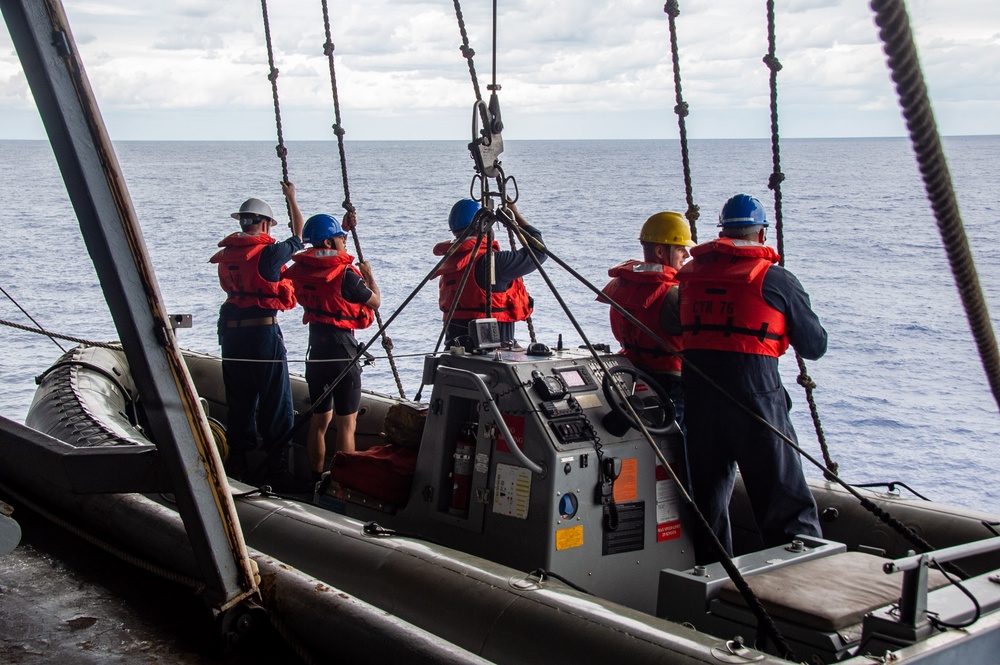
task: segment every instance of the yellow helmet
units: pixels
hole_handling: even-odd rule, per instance
[[[690,227],[684,216],[676,212],[659,212],[648,218],[642,227],[639,238],[640,241],[669,245],[677,245],[691,248],[695,245],[691,237]]]

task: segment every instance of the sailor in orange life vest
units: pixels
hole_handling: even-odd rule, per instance
[[[678,315],[678,291],[676,274],[690,256],[688,248],[694,246],[688,221],[678,212],[659,212],[648,218],[642,227],[639,237],[643,251],[643,261],[630,260],[609,269],[608,273],[613,279],[603,288],[603,293],[623,307],[634,317],[657,334],[669,347],[665,348],[614,308],[609,311],[612,334],[621,345],[621,351],[636,367],[649,373],[659,382],[674,403],[678,422],[683,420],[683,391],[681,383],[682,359],[676,352],[681,350],[681,333]]]
[[[303,323],[309,325],[309,350],[307,355],[306,376],[311,400],[314,406],[349,362],[350,369],[325,399],[319,402],[311,418],[307,442],[308,455],[314,481],[318,481],[325,468],[326,452],[325,435],[336,410],[336,451],[354,453],[356,421],[361,399],[361,369],[353,360],[359,349],[353,330],[368,328],[375,319],[374,311],[380,304],[380,291],[375,282],[368,261],[353,265],[354,257],[346,252],[346,233],[336,219],[326,214],[316,214],[306,221],[302,237],[313,247],[292,256],[294,265],[284,273],[292,281],[298,301],[304,310]],[[351,229],[356,223],[356,214],[352,211],[345,214],[344,226]]]
[[[230,451],[226,464],[227,474],[236,479],[256,482],[273,479],[280,473],[283,451],[277,450],[283,436],[292,429],[294,414],[285,347],[277,319],[277,312],[293,308],[296,302],[291,283],[282,274],[293,253],[303,248],[301,237],[303,221],[295,200],[295,189],[293,183],[283,182],[282,189],[291,210],[291,237],[279,243],[267,233],[277,224],[269,204],[251,197],[231,216],[240,221],[241,231],[233,233],[218,243],[223,248],[209,260],[218,265],[219,281],[228,297],[220,309],[218,328],[228,411],[227,435]],[[247,453],[256,447],[259,432],[268,462],[264,478],[248,478]]]
[[[441,278],[439,284],[439,307],[446,317],[455,299],[459,301],[445,336],[450,340],[467,334],[470,320],[485,318],[486,294],[486,261],[482,260],[486,255],[485,239],[480,242],[473,271],[460,295],[458,289],[464,270],[472,258],[477,239],[474,232],[434,275]],[[536,266],[527,248],[523,247],[515,251],[501,251],[499,243],[494,242],[495,283],[491,290],[492,316],[498,320],[501,342],[515,342],[515,322],[526,320],[533,312],[533,302],[524,285],[523,276],[534,271]],[[471,199],[462,199],[455,203],[450,212],[448,222],[450,229],[457,238],[470,225],[481,206]],[[526,221],[513,203],[507,203],[517,225],[529,236],[542,240],[542,233]],[[440,242],[433,248],[434,256],[444,256],[455,241]],[[546,260],[545,253],[534,249],[534,253],[540,263]]]
[[[692,260],[680,270],[680,315],[686,368],[683,377],[686,407],[687,448],[693,498],[722,544],[733,554],[728,508],[738,465],[764,547],[786,544],[798,535],[821,536],[816,505],[804,477],[798,453],[784,441],[721,394],[694,367],[793,441],[797,439],[788,414],[792,402],[781,382],[777,361],[790,344],[806,359],[819,359],[827,349],[827,335],[797,277],[777,264],[781,257],[764,243],[768,224],[762,203],[746,194],[738,194],[725,202],[719,217],[720,238],[691,249]],[[702,564],[717,560],[718,555],[704,537],[695,537],[696,562]]]

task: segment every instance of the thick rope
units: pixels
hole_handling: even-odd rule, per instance
[[[949,262],[995,400],[1000,407],[1000,355],[960,214],[956,197],[920,66],[905,6],[901,0],[873,0],[871,5],[887,57],[887,61],[896,89],[928,197],[932,206]]]
[[[54,335],[51,335],[45,331],[42,325],[38,323],[38,321],[12,296],[4,289],[0,286],[0,291],[33,323],[34,323],[38,330],[40,330],[51,339],[52,342],[65,354],[67,350],[60,345],[56,340]]]
[[[123,349],[120,343],[102,343],[52,332],[39,328],[31,328],[31,327],[4,320],[0,320],[0,325],[6,326],[28,332],[46,336],[52,338],[56,338],[84,345],[105,348],[111,350],[119,351]]]
[[[487,116],[486,111],[482,104],[482,96],[473,59],[476,52],[469,46],[469,40],[459,0],[453,0],[454,6],[462,40],[462,45],[460,48],[463,56],[467,61],[477,103],[480,111],[482,126],[485,128],[489,127],[489,120]]]
[[[780,259],[780,265],[784,265],[784,247],[781,184],[785,178],[780,167],[780,148],[778,124],[777,83],[777,74],[783,68],[776,55],[776,45],[774,4],[773,0],[768,0],[767,9],[768,51],[762,60],[770,70],[769,86],[770,92],[770,123],[773,167],[767,186],[774,192],[775,226],[777,249]],[[829,481],[833,479],[829,473],[837,474],[839,466],[831,458],[813,392],[817,385],[808,374],[805,361],[796,349],[795,356],[799,371],[797,381],[804,389],[811,416],[825,464],[824,477]]]
[[[754,592],[749,586],[701,512],[648,432],[629,401],[619,391],[619,397],[635,422],[640,425],[640,430],[659,459],[661,465],[676,485],[682,501],[698,522],[703,534],[710,539],[720,558],[720,562],[740,592],[758,622],[759,640],[769,638],[783,657],[795,660],[792,650]],[[521,241],[527,248],[537,271],[592,355],[595,362],[607,374],[608,369],[590,341],[533,250],[535,248],[546,253],[560,266],[597,294],[601,300],[611,303],[598,289],[550,252],[542,242],[523,233],[520,228],[505,220],[503,221],[518,235]],[[617,381],[611,384],[620,391]],[[619,307],[616,303],[611,306]]]
[[[281,162],[282,182],[288,182],[287,149],[284,144],[277,83],[279,71],[275,66],[266,0],[261,0],[265,37],[269,68],[268,80],[271,84],[277,136],[278,142],[276,146],[276,152]],[[291,208],[286,198],[286,211],[291,222]]]
[[[356,209],[351,200],[344,137],[345,131],[342,124],[336,75],[334,53],[335,47],[332,41],[328,4],[327,0],[321,0],[325,33],[324,53],[328,59],[329,68],[334,107],[335,119],[333,130],[337,138],[344,194],[345,198],[343,204],[344,210],[354,213]],[[400,397],[406,399],[402,381],[392,353],[393,343],[390,337],[384,331],[381,337],[381,344],[386,353]],[[365,261],[356,227],[350,229],[359,262]],[[375,307],[374,314],[380,329],[384,326],[379,309]]]
[[[673,70],[676,103],[674,111],[678,118],[681,153],[687,208],[685,215],[690,225],[692,240],[697,243],[697,228],[696,223],[700,215],[700,209],[694,202],[686,127],[685,119],[689,113],[688,103],[683,99],[681,81],[676,24],[676,17],[680,14],[678,0],[668,0],[664,7],[664,12],[668,15],[669,21],[670,42]]]

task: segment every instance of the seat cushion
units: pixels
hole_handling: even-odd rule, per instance
[[[747,582],[771,616],[819,630],[833,632],[862,621],[865,614],[884,606],[898,602],[902,583],[902,574],[886,575],[881,567],[889,560],[861,552],[844,552],[803,562],[748,577]],[[746,606],[745,600],[730,580],[721,588],[720,597],[723,601]],[[928,589],[935,589],[947,584],[947,580],[939,571],[929,570]]]

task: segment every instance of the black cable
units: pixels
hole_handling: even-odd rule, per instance
[[[41,331],[64,353],[68,351],[60,345],[53,335],[47,331],[19,304],[17,300],[12,297],[1,285],[0,287],[0,291],[33,323]]]
[[[536,576],[538,577],[540,583],[544,582],[547,577],[551,577],[559,581],[573,589],[585,594],[592,596],[596,596],[597,595],[571,581],[565,577],[553,572],[541,568],[537,568],[529,573],[529,575]]]
[[[895,487],[898,486],[905,488],[911,493],[921,499],[926,501],[930,501],[932,500],[916,491],[904,483],[897,481],[891,481],[887,482],[881,482],[858,484],[860,483],[852,483],[852,487],[863,488],[869,488],[886,487],[889,492],[895,491]]]
[[[954,579],[944,567],[932,561],[932,563],[946,578],[949,582],[957,588],[972,601],[975,611],[971,619],[962,623],[951,623],[937,618],[934,614],[928,613],[928,621],[937,628],[964,629],[976,623],[981,617],[981,608],[980,604],[973,594],[961,584],[958,580]]]

